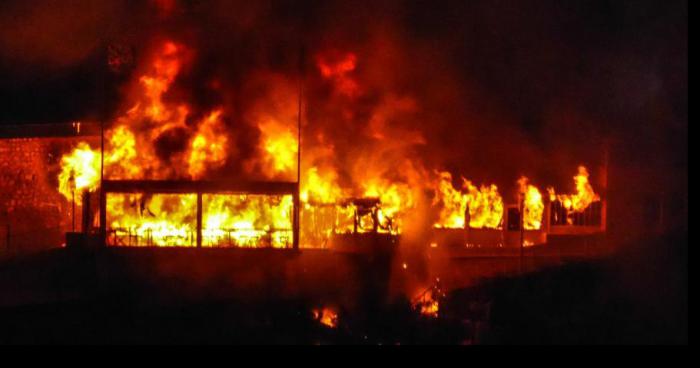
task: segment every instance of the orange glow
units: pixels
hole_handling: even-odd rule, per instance
[[[379,232],[383,232],[396,234],[400,233],[402,224],[402,219],[408,209],[414,208],[415,202],[412,189],[407,184],[397,183],[393,183],[383,180],[376,180],[376,181],[365,184],[364,197],[373,198],[378,198],[381,206],[378,211]]]
[[[220,118],[221,110],[215,110],[198,125],[198,129],[194,137],[191,142],[188,157],[188,172],[191,178],[196,179],[201,178],[204,173],[209,169],[219,167],[224,164],[226,157],[226,150],[227,138],[224,134]]]
[[[469,226],[473,228],[490,228],[494,229],[501,228],[504,209],[503,201],[498,191],[497,186],[493,184],[486,186],[477,187],[469,180],[462,178],[463,183],[462,190],[457,190],[453,187],[451,174],[447,172],[441,172],[437,181],[434,185],[435,196],[432,205],[440,207],[439,219],[433,226],[437,228],[461,228],[465,227],[467,210],[469,214]]]
[[[523,221],[523,227],[527,230],[537,230],[541,228],[544,209],[544,205],[540,191],[534,186],[530,184],[527,177],[522,176],[518,181],[518,184],[520,189],[520,193],[524,195],[523,202],[523,210],[524,214]]]
[[[201,179],[208,171],[218,169],[225,164],[228,153],[228,139],[222,118],[223,109],[215,108],[196,121],[190,122],[190,109],[187,104],[167,101],[164,97],[174,82],[182,67],[187,51],[186,47],[171,41],[167,41],[158,47],[135,86],[131,107],[114,121],[113,127],[105,132],[105,148],[104,169],[106,179],[157,179],[176,178]],[[194,245],[196,199],[195,195],[133,194],[111,194],[107,197],[108,227],[113,230],[114,244],[130,239],[131,245],[179,246]],[[72,196],[70,178],[74,175],[76,189],[86,188],[93,190],[98,186],[100,153],[82,142],[75,151],[62,158],[62,170],[59,176],[59,190],[68,198]],[[157,141],[171,137],[182,140],[183,145],[166,159],[157,155]],[[212,223],[216,217],[224,228],[245,228],[238,217],[232,216],[222,208],[222,215],[206,217]],[[236,243],[243,243],[240,239],[249,234],[242,230],[231,234]],[[278,217],[284,216],[285,207],[276,217],[263,220],[271,223],[270,228],[276,226]],[[272,239],[269,244],[279,244],[281,239]]]
[[[59,187],[59,192],[70,202],[74,197],[77,204],[81,204],[82,199],[81,192],[84,190],[94,191],[99,185],[100,173],[100,157],[99,153],[92,150],[88,144],[81,142],[77,146],[72,152],[63,156],[61,160],[61,171],[58,177]]]
[[[438,295],[442,293],[436,288],[432,288],[427,290],[417,297],[415,302],[413,304],[413,308],[419,312],[423,316],[431,318],[437,318],[439,315],[439,302],[437,299]]]
[[[300,198],[302,202],[307,203],[330,204],[338,202],[346,195],[337,183],[337,173],[332,170],[322,170],[317,167],[312,167],[305,172],[305,177],[302,183]]]
[[[454,188],[452,181],[452,175],[448,172],[440,172],[438,182],[437,180],[435,191],[435,196],[433,201],[433,205],[441,205],[441,208],[438,222],[435,223],[435,227],[444,228],[465,228],[465,215],[467,207],[467,196],[460,191]]]
[[[548,190],[551,201],[559,200],[567,210],[577,212],[583,212],[592,202],[601,200],[600,198],[594,191],[592,186],[589,182],[589,174],[585,166],[579,166],[577,175],[573,177],[576,188],[576,194],[556,194],[554,188],[550,187]]]
[[[175,89],[180,73],[187,71],[192,50],[178,42],[164,41],[150,53],[133,81],[124,111],[112,121],[105,133],[104,172],[106,180],[200,180],[230,171],[232,175],[257,175],[266,180],[296,181],[298,146],[297,120],[299,116],[296,83],[282,75],[261,78],[267,95],[239,115],[256,130],[251,142],[245,142],[246,135],[234,136],[228,125],[240,123],[227,105],[214,105],[201,111],[196,104],[183,99],[183,91]],[[460,185],[454,186],[452,173],[440,171],[432,181],[418,156],[407,154],[409,148],[427,143],[417,129],[396,129],[394,121],[419,112],[422,102],[410,96],[388,94],[374,109],[357,114],[366,119],[357,133],[364,143],[351,152],[335,152],[334,142],[328,142],[323,132],[310,129],[308,146],[304,148],[306,166],[300,174],[301,236],[303,245],[324,247],[333,234],[364,233],[402,234],[411,214],[419,207],[429,191],[434,193],[433,204],[438,216],[433,227],[503,229],[504,203],[496,184],[477,186],[462,176]],[[275,247],[282,248],[291,245],[292,196],[226,195],[203,195],[202,246]],[[196,231],[196,196],[188,194],[110,194],[107,199],[108,223],[115,243],[134,243],[138,245],[175,246],[193,245]],[[340,103],[352,102],[364,92],[358,82],[360,64],[355,53],[334,51],[316,54],[317,77]],[[99,185],[100,153],[85,143],[81,143],[62,157],[58,191],[71,201],[75,191],[96,190]],[[543,208],[541,192],[523,177],[518,181],[525,200],[524,229],[541,229]],[[598,198],[589,183],[587,170],[581,166],[575,180],[577,193],[572,195],[553,195],[572,211],[581,211]],[[208,83],[217,90],[224,89],[224,82],[216,79]],[[240,145],[255,151],[239,155]],[[354,116],[354,109],[341,106],[340,110]],[[243,173],[232,172],[240,167]]]
[[[333,309],[325,307],[327,308],[314,309],[313,312],[314,319],[323,325],[329,328],[336,328],[338,324],[338,316],[337,312]]]
[[[326,79],[332,81],[336,91],[336,93],[350,97],[354,97],[358,95],[360,91],[358,83],[352,78],[351,74],[355,71],[357,64],[357,58],[355,54],[351,53],[328,53],[317,56],[316,60],[318,68],[322,76]]]
[[[296,172],[298,147],[296,134],[274,119],[270,119],[259,124],[262,135],[261,145],[265,155],[264,161],[265,171],[270,177],[275,177],[284,174],[288,175]]]
[[[216,195],[203,195],[203,246],[230,245],[228,246],[248,247],[271,246],[275,248],[292,247],[292,216],[293,200],[291,195],[279,196],[244,195],[232,195],[216,194]]]
[[[109,193],[106,198],[107,216],[107,221],[112,232],[108,236],[110,244],[119,245],[142,246],[196,246],[196,194],[157,194],[153,195],[135,194],[125,194]]]

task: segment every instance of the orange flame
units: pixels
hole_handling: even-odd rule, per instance
[[[422,166],[405,156],[405,146],[426,143],[419,132],[391,131],[392,119],[397,113],[411,114],[418,110],[418,100],[403,96],[390,96],[369,116],[365,136],[377,144],[371,149],[365,147],[353,156],[354,167],[339,169],[333,155],[333,146],[322,142],[306,151],[319,156],[301,173],[302,235],[307,231],[315,243],[333,234],[353,231],[355,207],[346,200],[351,196],[371,197],[380,200],[375,212],[379,232],[400,234],[410,211],[416,207],[426,188],[435,191],[433,205],[441,211],[434,226],[440,228],[502,228],[504,205],[496,184],[477,186],[463,177],[461,188],[454,188],[450,172],[439,172],[436,181],[429,181]],[[128,110],[116,119],[105,135],[104,167],[106,179],[201,179],[211,172],[225,167],[234,146],[226,128],[225,109],[219,106],[198,115],[193,114],[191,105],[175,101],[168,93],[186,64],[189,50],[178,42],[166,41],[157,48],[135,83]],[[292,196],[246,196],[223,194],[203,196],[203,245],[260,246],[287,247],[291,240]],[[116,242],[133,241],[140,245],[193,245],[196,222],[196,195],[110,194],[107,198],[108,222]],[[254,159],[255,169],[268,178],[296,178],[298,140],[296,128],[297,104],[288,97],[297,90],[283,76],[281,86],[275,87],[271,99],[246,116],[260,131],[259,156]],[[99,184],[100,154],[84,142],[62,158],[58,190],[70,200],[76,190],[95,190]],[[320,75],[344,101],[362,94],[357,79],[358,60],[354,53],[331,52],[319,54],[315,61]],[[526,229],[540,229],[543,207],[541,193],[523,177],[518,181],[525,200],[524,220]],[[581,211],[598,198],[589,183],[587,170],[582,165],[576,178],[577,195],[555,195],[570,210]],[[359,219],[361,232],[371,228],[372,215],[364,215]],[[164,151],[158,142],[178,146]]]
[[[451,174],[447,172],[441,172],[434,187],[435,195],[432,205],[441,206],[438,221],[433,225],[437,228],[461,228],[465,226],[467,210],[469,215],[469,226],[473,228],[489,228],[496,229],[501,227],[504,209],[503,201],[496,185],[492,184],[488,186],[484,185],[477,187],[469,180],[462,178],[463,184],[462,191],[457,190],[453,187]]]
[[[440,306],[437,297],[443,293],[440,290],[434,287],[427,290],[420,294],[413,303],[413,308],[419,312],[423,316],[431,318],[438,318]]]
[[[327,307],[325,308],[315,309],[311,312],[313,312],[314,319],[318,321],[323,325],[330,328],[336,328],[338,324],[338,316],[337,312],[333,309]]]
[[[577,175],[573,177],[576,188],[576,194],[561,194],[557,195],[552,187],[548,188],[549,195],[551,200],[559,200],[567,210],[577,212],[583,212],[592,202],[601,200],[600,198],[594,191],[592,185],[588,182],[589,174],[585,166],[579,166]]]
[[[88,144],[81,142],[77,146],[72,152],[63,156],[61,160],[61,171],[58,177],[59,185],[59,191],[64,197],[70,201],[74,198],[77,204],[81,204],[82,198],[80,194],[83,190],[93,191],[98,187],[100,176],[100,155],[91,149]]]
[[[524,195],[523,200],[523,227],[527,230],[537,230],[541,228],[544,209],[544,205],[540,191],[534,186],[528,183],[528,177],[522,176],[517,182],[520,188],[520,192]]]

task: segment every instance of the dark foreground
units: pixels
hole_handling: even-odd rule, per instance
[[[186,282],[172,273],[144,282],[143,273],[136,277],[117,276],[114,270],[124,266],[124,258],[110,263],[111,272],[97,272],[94,255],[66,252],[43,254],[5,262],[0,265],[0,344],[48,343],[71,344],[155,343],[174,344],[190,343],[243,344],[265,343],[278,344],[587,344],[643,343],[688,344],[687,232],[652,240],[620,251],[602,259],[571,261],[518,276],[505,276],[484,280],[470,287],[444,291],[438,318],[426,317],[412,307],[409,298],[387,292],[386,284],[375,285],[373,280],[385,276],[375,270],[382,262],[342,260],[356,271],[343,270],[338,280],[331,280],[338,268],[332,265],[317,271],[319,287],[313,287],[314,281],[296,277],[292,293],[283,276],[290,271],[271,267],[260,276],[279,282],[265,282],[256,290],[239,290],[235,282],[210,278],[194,284]],[[323,324],[313,311],[330,306],[338,313],[337,325],[332,328]],[[348,294],[338,289],[354,290]],[[252,282],[248,275],[245,284]],[[302,285],[313,285],[307,290]]]

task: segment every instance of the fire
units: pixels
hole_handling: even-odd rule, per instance
[[[339,202],[345,195],[343,191],[337,184],[338,179],[337,174],[334,170],[323,170],[317,167],[312,167],[305,172],[305,177],[302,183],[302,187],[300,196],[302,202],[307,204],[311,203],[324,204],[330,204]]]
[[[223,108],[216,108],[194,120],[188,104],[168,101],[164,97],[171,87],[187,58],[188,51],[184,46],[168,40],[158,48],[135,86],[132,107],[114,121],[113,127],[105,133],[104,169],[107,179],[179,178],[200,179],[208,172],[224,165],[228,154],[228,137],[223,123]],[[110,194],[106,199],[109,226],[117,243],[126,241],[133,245],[196,245],[196,195],[132,194]],[[224,235],[229,242],[248,245],[247,239],[273,234],[267,242],[275,246],[286,244],[287,232],[291,227],[282,223],[290,218],[291,198],[269,201],[279,209],[256,217],[250,215],[256,210],[249,208],[232,215],[238,208],[229,201],[218,199],[210,202],[204,214],[205,221],[204,240],[218,239]],[[82,142],[74,152],[63,157],[59,189],[68,199],[73,188],[94,190],[98,185],[100,153]],[[168,145],[167,157],[160,153],[158,145]],[[268,228],[260,227],[261,217],[269,222]],[[75,177],[75,185],[70,183],[71,177]],[[213,208],[220,212],[212,214]]]
[[[225,245],[243,247],[271,246],[277,248],[292,246],[292,217],[293,199],[291,195],[279,196],[244,195],[232,195],[216,194],[216,195],[203,195],[203,246]]]
[[[577,192],[574,194],[556,194],[553,187],[548,188],[551,201],[559,200],[567,210],[577,212],[583,212],[592,202],[601,200],[600,198],[594,191],[592,185],[588,182],[589,174],[585,166],[579,166],[577,175],[573,177]]]
[[[469,226],[475,228],[500,228],[503,216],[504,208],[503,200],[499,193],[496,185],[492,184],[488,186],[484,185],[477,189],[470,181],[464,179],[464,186],[468,191],[468,203],[470,218]]]
[[[498,187],[494,184],[477,187],[469,180],[462,178],[463,183],[462,190],[457,190],[453,187],[451,174],[447,172],[441,172],[434,189],[435,195],[433,202],[433,206],[441,206],[438,221],[433,225],[437,228],[463,228],[466,223],[466,215],[469,214],[469,226],[473,228],[489,228],[496,229],[501,227],[504,209],[503,201],[498,191]]]
[[[106,197],[107,215],[107,220],[113,233],[108,235],[113,237],[112,243],[118,245],[145,246],[196,246],[195,238],[196,224],[196,195],[192,194],[185,195],[161,194],[149,195],[139,194],[121,194],[111,193]]]
[[[433,205],[437,205],[442,204],[438,222],[435,223],[435,227],[452,228],[464,228],[465,224],[465,215],[467,207],[467,197],[460,191],[454,188],[452,182],[452,175],[448,172],[440,172],[438,181],[435,190],[435,196],[433,201]]]
[[[141,179],[147,176],[157,178],[180,178],[197,179],[202,177],[206,172],[223,166],[227,157],[228,139],[224,125],[222,108],[213,109],[198,119],[194,119],[189,106],[185,103],[167,101],[164,96],[170,89],[188,56],[188,50],[183,46],[171,41],[165,41],[156,51],[144,74],[139,77],[133,98],[133,105],[121,116],[116,119],[114,127],[106,132],[107,143],[105,149],[105,172],[108,179]],[[159,153],[159,146],[169,146],[167,154]]]
[[[382,180],[377,180],[366,185],[363,193],[364,197],[373,198],[379,198],[381,208],[378,211],[379,231],[397,234],[401,232],[402,219],[406,211],[414,207],[415,201],[413,194],[413,190],[407,184],[397,183],[392,183]]]
[[[99,185],[100,173],[100,155],[91,149],[87,143],[81,142],[77,146],[72,152],[63,156],[61,160],[61,171],[58,177],[59,185],[59,191],[66,199],[71,200],[75,199],[76,203],[80,204],[82,200],[81,192],[84,190],[94,191]]]
[[[208,115],[198,126],[197,132],[191,142],[188,157],[188,173],[193,179],[201,178],[204,173],[209,169],[222,166],[226,157],[226,150],[227,138],[224,134],[220,119],[222,110],[215,110]]]
[[[359,133],[366,143],[353,152],[335,155],[333,142],[328,143],[323,132],[314,132],[305,150],[307,166],[300,174],[301,236],[308,246],[323,246],[332,234],[375,231],[395,235],[401,234],[408,215],[416,208],[427,190],[434,191],[433,205],[439,212],[435,228],[478,228],[499,229],[503,227],[504,203],[496,184],[477,186],[463,177],[461,187],[454,187],[450,172],[437,172],[437,180],[429,180],[421,161],[407,154],[409,147],[426,144],[421,132],[394,128],[394,120],[417,113],[420,102],[410,96],[390,94],[369,112],[356,115],[366,117],[367,128]],[[215,106],[201,111],[171,93],[178,76],[188,65],[192,52],[179,42],[165,41],[156,48],[134,81],[126,110],[115,119],[105,133],[104,174],[107,180],[167,179],[198,180],[236,165],[227,165],[238,147],[227,126],[233,118],[224,106]],[[269,196],[226,193],[202,196],[202,246],[285,247],[291,245],[293,201],[292,196]],[[194,245],[197,233],[197,195],[151,194],[111,194],[107,197],[108,225],[115,242],[142,245]],[[242,163],[243,170],[276,180],[295,180],[299,145],[296,124],[299,117],[296,84],[284,76],[276,75],[263,80],[265,86],[271,84],[268,98],[243,113],[243,118],[259,130],[256,156]],[[333,89],[332,98],[341,104],[341,123],[345,116],[355,117],[353,102],[366,94],[357,81],[358,58],[353,52],[332,52],[316,54],[316,64],[321,82]],[[98,189],[100,174],[100,152],[82,143],[62,158],[58,190],[71,201],[76,191]],[[540,229],[544,206],[541,193],[523,177],[518,182],[524,195],[524,229]],[[554,195],[570,210],[581,211],[598,198],[589,183],[587,170],[582,165],[575,179],[577,195]],[[212,82],[218,90],[222,84]],[[342,166],[347,159],[353,164]]]
[[[288,128],[276,121],[271,119],[262,123],[259,125],[263,138],[261,144],[265,154],[267,173],[270,177],[273,177],[294,172],[297,165],[297,155],[298,151],[297,138]]]
[[[336,311],[331,308],[326,307],[324,308],[316,309],[312,310],[314,319],[323,325],[330,328],[336,328],[338,324],[338,315]]]
[[[439,316],[440,304],[439,299],[444,298],[445,294],[442,290],[440,284],[440,279],[436,279],[436,283],[415,296],[412,302],[413,309],[419,312],[423,316],[431,318],[436,318]]]
[[[434,318],[438,317],[439,307],[439,302],[433,298],[432,293],[428,292],[425,296],[420,306],[420,313],[425,316]]]
[[[123,177],[140,177],[141,166],[133,162],[138,156],[135,146],[136,144],[136,139],[134,135],[126,126],[120,125],[109,131],[106,138],[112,149],[108,151],[105,157],[105,166],[109,167],[111,175],[118,178]]]
[[[528,178],[523,176],[517,181],[520,188],[520,192],[524,195],[523,200],[523,227],[527,230],[537,230],[541,228],[544,209],[544,205],[540,191],[534,186],[528,183]]]

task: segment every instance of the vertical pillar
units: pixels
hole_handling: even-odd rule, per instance
[[[91,211],[90,194],[88,190],[84,190],[82,193],[82,227],[81,229],[83,234],[89,234],[90,225]]]
[[[470,243],[470,213],[469,202],[466,207],[466,208],[464,216],[465,220],[464,219],[465,239],[465,243]]]
[[[293,230],[292,228],[293,234],[293,249],[298,250],[299,248],[300,212],[299,184],[297,182],[297,190],[293,194]]]
[[[100,205],[99,209],[100,213],[100,237],[102,246],[107,246],[106,219],[106,194],[104,190],[104,186],[101,186],[100,191]]]
[[[520,273],[524,272],[524,232],[525,216],[524,212],[525,208],[524,203],[524,193],[522,193],[518,196],[520,217],[519,221],[520,235],[520,256],[519,254]]]
[[[73,185],[72,192],[72,202],[71,200],[72,208],[71,212],[72,222],[72,226],[71,231],[74,232],[76,231],[76,218],[75,220],[76,212],[75,214],[76,210],[75,189],[75,185]]]
[[[607,229],[607,201],[605,200],[601,200],[601,229],[604,233]]]
[[[196,246],[201,249],[202,243],[202,192],[197,192],[197,211],[196,216],[197,214],[196,225]]]
[[[379,222],[378,213],[378,208],[376,207],[371,211],[373,222],[373,233],[375,233],[375,235],[378,231]]]

